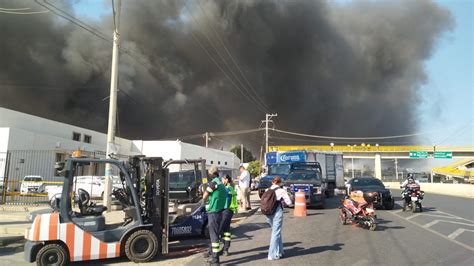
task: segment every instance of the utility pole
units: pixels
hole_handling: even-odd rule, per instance
[[[266,119],[263,121],[261,122],[265,122],[265,140],[266,138],[265,145],[265,153],[269,152],[268,151],[268,141],[269,137],[268,130],[269,130],[268,125],[269,122],[273,122],[274,121],[270,120],[272,117],[277,117],[277,114],[266,114]]]
[[[206,132],[205,135],[205,147],[208,148],[209,134],[209,132]]]
[[[242,147],[240,147],[241,151],[241,162],[243,165],[244,161],[244,155],[243,144],[239,145]]]
[[[395,168],[396,180],[398,180],[398,160],[399,159],[395,158]]]
[[[108,126],[107,143],[106,156],[108,159],[112,158],[113,153],[117,152],[115,144],[115,129],[116,125],[117,103],[118,68],[120,39],[119,27],[121,4],[121,0],[117,0],[114,6],[113,15],[114,23],[115,27],[113,37],[113,47],[111,71],[110,98],[109,96],[109,111]],[[113,173],[111,164],[106,164],[105,177],[105,188],[103,200],[103,206],[106,206],[109,212],[111,209],[111,200],[110,196],[112,188],[112,177]]]

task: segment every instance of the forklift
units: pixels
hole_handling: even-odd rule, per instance
[[[200,237],[209,238],[209,232],[207,226],[207,212],[201,208],[202,204],[202,197],[207,184],[206,160],[202,159],[187,159],[183,160],[169,160],[164,163],[165,169],[170,169],[169,176],[169,239],[180,239],[192,237]],[[171,167],[178,165],[178,171],[171,171]]]
[[[27,241],[24,248],[24,257],[27,262],[35,262],[39,265],[65,265],[71,262],[113,258],[126,255],[128,259],[136,263],[151,261],[158,254],[168,254],[169,210],[169,171],[164,165],[163,159],[159,157],[152,157],[134,156],[127,162],[110,159],[70,158],[64,163],[60,164],[55,168],[65,173],[63,188],[60,199],[55,200],[53,212],[41,214],[35,216],[31,228],[25,230],[25,237]],[[83,189],[78,189],[76,194],[73,187],[75,174],[82,167],[109,163],[119,170],[119,176],[124,188],[114,188],[112,192],[113,197],[121,203],[124,214],[124,220],[118,224],[107,224],[104,214],[107,208],[92,202],[89,193]]]

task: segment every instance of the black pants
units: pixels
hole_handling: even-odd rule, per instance
[[[211,243],[211,258],[212,256],[211,262],[214,263],[219,263],[219,254],[221,250],[220,243],[220,225],[222,218],[222,211],[214,213],[208,213],[208,226]]]
[[[231,221],[233,216],[233,212],[229,209],[224,209],[222,212],[222,219],[220,225],[220,233],[224,242],[224,250],[228,251],[230,246],[231,240],[231,233],[230,229]]]

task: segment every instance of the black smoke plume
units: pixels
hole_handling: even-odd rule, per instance
[[[429,0],[373,1],[356,1],[346,4],[338,4],[334,1],[222,1],[218,0],[160,1],[123,1],[122,5],[121,36],[123,50],[120,59],[119,135],[132,139],[159,139],[205,132],[257,128],[264,116],[262,109],[265,105],[273,112],[278,113],[277,128],[312,134],[342,136],[378,136],[403,134],[417,130],[416,106],[420,100],[418,93],[420,85],[427,81],[423,64],[430,56],[441,34],[454,26],[450,12]],[[107,121],[109,86],[112,44],[51,13],[34,15],[0,14],[0,106],[105,132]],[[218,36],[233,55],[258,96],[264,103],[258,105],[245,98],[219,70],[196,40],[202,44],[229,74],[229,70],[211,45],[216,46],[237,75],[238,71],[225,51]],[[96,21],[79,18],[111,38],[113,26],[112,15],[107,15]],[[1,8],[30,8],[35,11],[45,9],[32,0],[2,0]],[[77,1],[46,1],[72,14]],[[246,145],[254,146],[262,140],[260,135]],[[274,139],[280,144],[287,141]],[[240,84],[230,73],[236,84]]]

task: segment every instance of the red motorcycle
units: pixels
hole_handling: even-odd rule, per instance
[[[351,197],[347,197],[342,201],[342,205],[340,208],[339,206],[341,223],[344,225],[349,224],[357,224],[367,228],[373,232],[377,227],[375,210],[373,206],[373,203],[378,195],[378,192],[368,192],[356,191],[351,193]],[[362,197],[359,196],[357,202],[354,198],[352,193],[356,194],[363,195]]]

